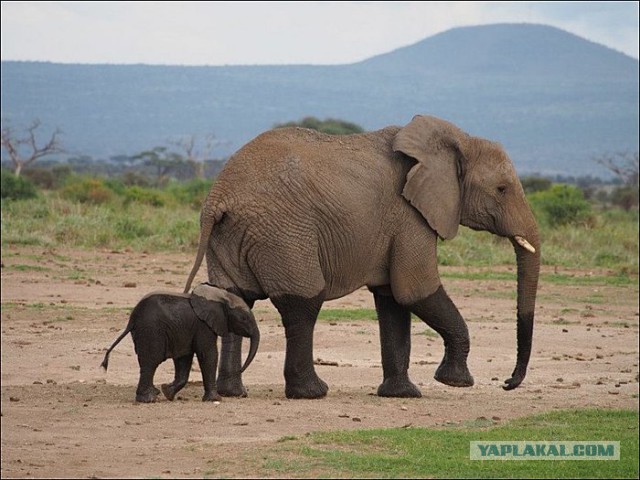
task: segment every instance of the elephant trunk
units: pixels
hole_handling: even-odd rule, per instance
[[[525,378],[531,352],[533,332],[535,306],[540,265],[540,244],[538,230],[536,228],[530,230],[525,240],[521,237],[511,238],[515,250],[517,263],[517,362],[511,377],[505,381],[504,390],[510,390],[518,387]]]
[[[250,337],[250,346],[246,361],[242,367],[240,373],[244,372],[246,368],[250,365],[254,358],[257,352],[259,344],[260,339],[260,335],[259,331],[256,326],[255,330]]]

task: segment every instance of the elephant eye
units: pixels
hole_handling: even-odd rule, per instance
[[[506,192],[506,186],[501,186],[497,187],[498,194],[504,195]]]

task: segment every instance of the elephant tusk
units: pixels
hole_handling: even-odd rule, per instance
[[[516,235],[514,238],[517,243],[525,249],[532,253],[536,252],[535,248],[524,238],[520,236]]]

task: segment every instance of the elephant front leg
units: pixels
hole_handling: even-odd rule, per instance
[[[326,396],[328,389],[327,384],[316,375],[313,360],[313,330],[323,301],[321,295],[311,299],[290,295],[286,295],[273,300],[273,303],[281,314],[286,336],[286,352],[284,373],[286,385],[285,394],[287,398],[320,398]]]
[[[242,336],[230,333],[222,337],[221,343],[222,343],[219,372],[217,382],[217,390],[220,395],[230,397],[247,397],[247,391],[243,384],[240,371],[241,370]]]
[[[458,310],[446,293],[441,285],[437,291],[425,299],[417,302],[410,306],[411,311],[442,336],[445,347],[444,357],[434,376],[436,380],[447,385],[458,387],[465,387],[474,385],[474,380],[467,367],[467,359],[470,348],[470,342],[468,330],[465,322]]]
[[[193,355],[192,354],[174,359],[174,364],[175,370],[173,383],[161,385],[162,392],[168,400],[173,401],[177,393],[187,384],[191,370]]]
[[[204,390],[202,401],[220,401],[221,397],[216,388],[216,372],[218,360],[218,352],[216,342],[218,340],[214,339],[207,339],[207,345],[202,345],[202,348],[197,352],[197,356],[202,375]]]
[[[377,394],[384,397],[420,398],[422,394],[415,384],[410,381],[408,373],[411,345],[410,331],[411,325],[411,315],[410,311],[399,305],[391,295],[384,295],[375,290],[373,291],[380,332],[381,351],[383,371],[383,383],[378,387]]]

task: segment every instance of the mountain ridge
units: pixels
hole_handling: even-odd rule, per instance
[[[458,27],[437,34],[415,43],[364,60],[358,64],[374,64],[384,60],[389,57],[393,57],[396,61],[408,57],[414,57],[417,52],[423,54],[439,50],[449,52],[455,48],[463,49],[463,53],[473,52],[473,57],[466,56],[464,65],[468,66],[470,61],[485,59],[487,53],[492,50],[496,53],[502,55],[509,52],[513,55],[523,55],[527,53],[523,48],[528,48],[531,42],[537,40],[540,46],[544,48],[554,48],[555,62],[579,59],[575,55],[588,49],[591,53],[608,54],[610,62],[625,63],[627,67],[632,67],[635,59],[619,51],[583,38],[569,32],[548,25],[523,23],[504,23],[500,24]],[[559,53],[563,54],[561,58],[556,58]]]
[[[14,124],[27,124],[35,118],[63,130],[62,140],[72,155],[84,154],[100,158],[123,154],[130,155],[164,144],[170,139],[188,135],[202,136],[211,133],[226,143],[213,154],[226,157],[261,132],[281,123],[309,116],[338,118],[357,123],[369,130],[408,123],[414,114],[430,114],[450,120],[471,134],[502,142],[520,173],[599,175],[607,174],[592,158],[614,151],[638,150],[638,61],[626,55],[551,26],[529,24],[500,24],[452,29],[407,46],[348,65],[265,65],[207,66],[84,64],[62,64],[43,62],[2,62],[2,118]]]

